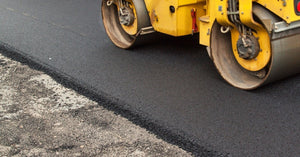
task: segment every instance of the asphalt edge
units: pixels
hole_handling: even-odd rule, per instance
[[[101,106],[110,111],[127,119],[136,125],[146,129],[150,132],[154,134],[159,138],[169,143],[176,145],[186,151],[190,152],[193,156],[210,157],[230,157],[231,155],[227,153],[223,153],[216,151],[209,147],[207,149],[207,144],[200,145],[190,136],[186,137],[183,132],[166,129],[166,128],[150,119],[137,113],[130,111],[127,106],[130,106],[118,99],[112,97],[102,91],[99,91],[94,88],[75,79],[62,72],[58,69],[56,69],[45,63],[6,43],[0,41],[0,53],[5,56],[26,65],[35,70],[41,71],[48,75],[63,86],[74,90],[80,94],[83,95],[96,102]],[[101,93],[100,95],[96,93]]]

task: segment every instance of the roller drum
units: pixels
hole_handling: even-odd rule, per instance
[[[124,11],[118,7],[120,6],[116,5],[118,4],[119,0],[114,1],[112,0],[102,0],[102,5],[101,9],[102,15],[102,20],[107,34],[111,40],[116,46],[120,48],[127,49],[133,46],[135,42],[138,35],[138,32],[143,28],[151,26],[150,20],[148,14],[144,1],[140,0],[127,0],[133,3],[133,8],[131,11],[130,9],[126,11],[127,7],[126,7]],[[124,18],[124,21],[120,20],[120,10],[126,14],[131,13],[132,15],[127,17],[130,19],[128,19]],[[132,25],[132,28],[129,28],[128,25]],[[130,21],[127,24],[126,21],[127,20]]]
[[[270,33],[270,40],[268,43],[266,40],[266,44],[271,44],[271,59],[267,66],[262,70],[260,72],[263,73],[263,77],[259,77],[259,72],[252,72],[246,70],[240,66],[233,54],[231,40],[231,36],[229,32],[225,34],[220,31],[221,25],[215,23],[212,30],[211,41],[211,51],[212,59],[217,69],[221,75],[227,82],[236,87],[241,89],[248,90],[254,89],[259,87],[263,85],[295,74],[300,73],[300,44],[298,43],[300,40],[300,27],[296,28],[290,29],[280,32],[275,32],[272,27],[267,28],[268,22],[273,24],[281,20],[275,17],[269,12],[264,8],[260,6],[255,6],[253,10],[257,17]]]
[[[269,74],[268,79],[266,82],[270,82],[275,81],[294,74],[300,73],[300,44],[297,42],[300,41],[300,34],[294,34],[293,32],[297,33],[298,31],[299,33],[300,29],[299,27],[298,29],[292,30],[290,36],[286,36],[278,39],[276,39],[271,42],[273,55]]]

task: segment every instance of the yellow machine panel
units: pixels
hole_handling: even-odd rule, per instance
[[[192,9],[195,9],[196,13],[196,18],[198,18],[204,14],[205,14],[204,8],[203,7],[205,4],[205,0],[145,0],[145,2],[149,15],[151,23],[153,27],[156,31],[174,36],[182,36],[192,34],[192,24],[193,22],[191,12]]]
[[[300,17],[295,14],[294,7],[294,1],[292,0],[254,0],[254,2],[256,2],[260,4],[268,9],[283,19],[288,23],[294,22],[298,20],[300,20]]]

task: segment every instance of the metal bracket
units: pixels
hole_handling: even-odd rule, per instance
[[[254,21],[253,17],[252,13],[253,14],[252,10],[253,4],[252,0],[241,0],[243,1],[239,1],[239,6],[240,12],[239,10],[240,18],[241,22],[247,26],[255,30],[263,29],[263,28],[260,24],[255,21]]]
[[[136,36],[150,34],[150,33],[154,33],[155,31],[153,27],[151,26],[143,28],[139,29],[141,30],[136,34]]]
[[[236,27],[235,26],[228,18],[228,14],[229,15],[233,13],[229,11],[227,11],[228,6],[228,2],[227,0],[223,0],[219,2],[218,3],[218,7],[216,9],[216,16],[217,22],[224,26]]]
[[[274,24],[274,32],[277,33],[283,32],[289,30],[297,28],[300,28],[300,21],[299,21],[289,24],[284,21],[279,22],[275,23]]]

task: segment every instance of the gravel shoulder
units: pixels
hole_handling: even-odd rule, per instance
[[[174,145],[168,143],[148,132],[147,130],[136,125],[126,119],[107,110],[97,103],[59,84],[43,72],[31,69],[28,66],[12,60],[0,54],[0,156],[119,156],[191,156],[191,153],[185,151]]]

